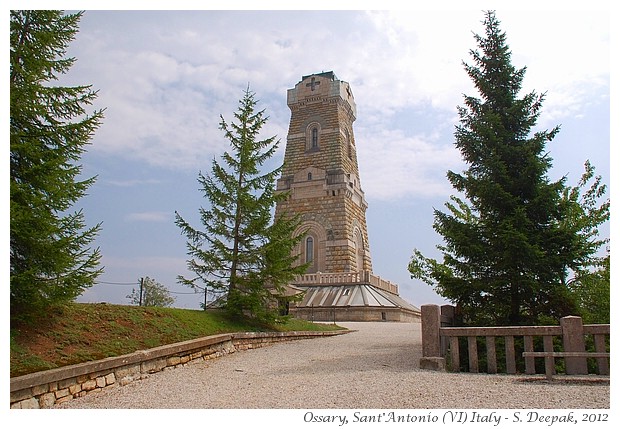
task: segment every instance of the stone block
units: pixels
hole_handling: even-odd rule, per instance
[[[59,404],[61,404],[68,401],[73,399],[73,397],[71,396],[64,396],[64,397],[57,399],[56,403]]]
[[[152,373],[161,371],[166,365],[166,358],[157,358],[159,359],[155,359],[148,361],[142,362],[141,367],[141,372],[144,373]]]
[[[24,389],[16,391],[10,393],[10,402],[12,403],[16,403],[32,397],[33,396],[31,387],[26,389]]]
[[[39,397],[39,407],[42,408],[52,408],[53,406],[56,402],[56,397],[54,393],[49,392],[44,394]]]
[[[124,386],[134,381],[135,380],[134,376],[130,375],[127,375],[119,379],[119,384],[120,386]]]
[[[178,356],[172,356],[167,359],[167,365],[170,366],[175,366],[180,364],[181,362],[181,358]]]
[[[98,388],[102,388],[106,386],[106,382],[105,377],[101,376],[95,379],[96,383],[96,387]]]
[[[40,385],[37,385],[32,387],[32,396],[39,396],[49,391],[49,387],[48,384],[44,384]]]
[[[58,399],[62,398],[66,396],[70,396],[70,393],[68,388],[64,388],[66,389],[61,389],[54,392],[56,399]]]
[[[58,389],[63,389],[68,388],[68,387],[77,383],[77,381],[75,377],[71,377],[71,378],[60,380],[58,382]]]
[[[69,391],[70,394],[74,396],[83,389],[81,384],[75,384],[68,387]]]
[[[39,409],[39,401],[35,398],[30,398],[25,400],[18,402],[15,408],[26,409]],[[10,407],[13,408],[13,406]]]
[[[96,381],[94,380],[89,380],[83,383],[82,384],[82,389],[86,391],[90,391],[96,388]]]
[[[106,374],[105,379],[106,385],[110,385],[115,384],[116,380],[116,377],[114,373],[111,373],[107,375]]]
[[[138,363],[136,364],[122,367],[115,370],[115,377],[119,379],[121,379],[129,376],[131,377],[135,375],[136,374],[140,374],[141,369],[141,365]]]
[[[441,371],[446,371],[445,359],[441,357],[424,357],[420,359],[419,366],[420,364],[420,369],[428,370]]]

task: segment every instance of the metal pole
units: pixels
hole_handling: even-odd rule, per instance
[[[139,302],[139,306],[142,306],[143,288],[144,278],[141,278],[140,281],[140,289]]]

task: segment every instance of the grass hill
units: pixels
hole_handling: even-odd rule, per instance
[[[223,312],[216,310],[204,311],[172,308],[144,307],[104,304],[83,304],[73,303],[54,310],[43,319],[29,325],[11,326],[10,341],[10,373],[12,377],[53,368],[130,353],[139,350],[220,333],[255,331],[280,331],[321,330],[342,329],[336,325],[320,324],[294,319],[290,319],[272,326],[257,325],[248,322],[230,321]]]

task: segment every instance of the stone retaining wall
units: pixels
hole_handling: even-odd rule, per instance
[[[290,310],[290,315],[298,319],[339,323],[339,321],[385,322],[395,322],[416,323],[420,323],[420,314],[403,308],[383,307],[372,307],[368,306],[362,307],[348,306],[334,307],[301,307],[291,306]]]
[[[345,330],[339,331],[317,331],[220,334],[135,352],[130,354],[67,366],[11,378],[10,383],[10,408],[51,408],[55,404],[64,402],[90,393],[125,385],[133,381],[148,377],[148,374],[177,367],[198,359],[208,360],[238,351],[261,347],[277,342],[337,335],[349,332]]]

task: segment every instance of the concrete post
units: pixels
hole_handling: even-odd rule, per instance
[[[439,306],[433,304],[421,305],[421,320],[422,342],[422,357],[420,360],[420,369],[445,370],[445,359],[441,357],[440,336],[440,325],[441,315]]]
[[[440,357],[440,309],[439,305],[429,304],[421,306],[421,325],[423,344],[423,357]]]
[[[440,311],[441,315],[440,320],[440,325],[443,327],[450,326],[454,326],[455,314],[455,306],[449,304],[440,306]],[[445,356],[448,350],[449,340],[447,337],[442,337],[440,343],[440,356]]]
[[[441,308],[442,323],[447,323],[448,325],[446,326],[453,326],[455,317],[456,309],[456,307],[452,305],[448,304],[446,305],[442,305]]]
[[[560,326],[562,327],[563,345],[565,352],[585,352],[585,344],[582,321],[581,317],[575,316],[568,316],[560,319]],[[566,374],[571,375],[588,374],[586,358],[569,358],[565,358],[566,370]]]

